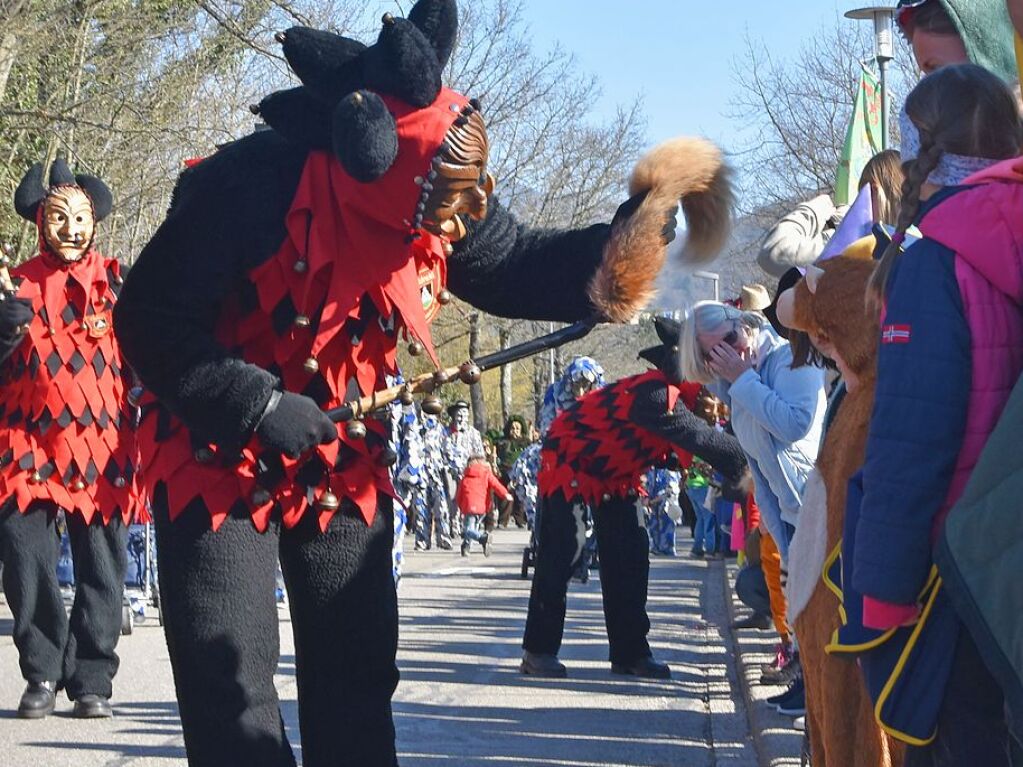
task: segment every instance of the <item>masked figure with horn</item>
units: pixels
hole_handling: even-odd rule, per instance
[[[568,582],[585,541],[584,506],[592,508],[601,568],[601,586],[613,673],[656,678],[670,678],[670,668],[654,660],[646,638],[651,624],[645,610],[649,570],[649,546],[640,491],[641,478],[650,466],[688,467],[696,454],[724,475],[732,496],[746,497],[747,466],[737,439],[714,429],[694,413],[702,385],[681,381],[678,362],[678,322],[658,317],[655,326],[662,344],[642,351],[640,357],[656,365],[649,372],[623,379],[586,394],[557,415],[543,441],[539,473],[540,539],[523,643],[522,673],[539,676],[565,677],[568,669],[557,658],[563,636]]]
[[[390,562],[393,487],[380,458],[385,446],[384,425],[370,416],[339,429],[322,411],[383,388],[395,372],[399,339],[435,359],[427,322],[453,292],[486,311],[511,317],[562,320],[630,318],[647,301],[680,198],[689,220],[691,255],[716,254],[729,227],[731,190],[719,150],[703,140],[677,140],[634,181],[633,196],[613,222],[571,232],[523,228],[493,197],[487,134],[479,103],[442,86],[442,74],[458,35],[455,0],[418,0],[406,19],[387,16],[372,46],[311,28],[291,28],[277,37],[300,86],[265,97],[254,109],[271,128],[236,141],[181,174],[167,218],[137,260],[115,314],[115,326],[128,358],[147,388],[140,429],[142,465],[156,520],[165,625],[189,760],[194,764],[292,765],[295,761],[284,733],[273,678],[278,656],[277,609],[272,600],[274,563],[278,553],[288,589],[296,651],[303,762],[307,767],[391,767],[396,761],[390,700],[396,685],[397,606]]]
[[[6,428],[0,434],[0,540],[3,546],[3,583],[14,617],[13,638],[19,652],[21,671],[28,683],[17,712],[23,718],[42,718],[54,709],[56,691],[63,688],[74,702],[74,716],[86,718],[111,716],[109,700],[119,661],[115,649],[120,633],[128,524],[144,512],[135,489],[134,415],[126,397],[129,389],[111,323],[111,313],[121,281],[118,263],[94,250],[95,226],[111,211],[112,194],[104,183],[92,175],[74,175],[60,158],[51,166],[47,188],[42,163],[31,167],[14,195],[16,211],[39,228],[39,254],[13,270],[8,287],[0,296],[0,408]],[[58,551],[55,528],[59,508],[65,511],[77,587],[69,621],[56,577]]]

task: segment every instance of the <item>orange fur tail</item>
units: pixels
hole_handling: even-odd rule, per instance
[[[588,290],[590,300],[606,319],[613,322],[628,322],[649,302],[654,293],[654,283],[665,259],[666,249],[663,232],[668,211],[680,202],[687,221],[688,240],[681,258],[688,263],[705,263],[715,258],[725,244],[731,229],[734,197],[731,180],[731,171],[723,161],[721,151],[709,141],[698,138],[677,138],[663,143],[641,158],[634,170],[630,182],[630,195],[649,192],[635,213],[615,226],[605,247],[603,261],[591,281]]]

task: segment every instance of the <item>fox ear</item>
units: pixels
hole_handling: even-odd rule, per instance
[[[47,191],[43,184],[44,169],[42,163],[34,163],[22,179],[15,193],[14,202],[16,212],[25,219],[35,223],[36,219],[36,212],[39,205],[46,196]]]
[[[806,268],[806,273],[804,277],[808,288],[812,294],[816,294],[820,278],[825,274],[824,270],[812,265],[811,265]]]
[[[440,68],[443,69],[447,64],[457,37],[458,21],[457,5],[455,0],[419,0],[408,14],[408,20],[415,24],[430,43],[435,51]]]

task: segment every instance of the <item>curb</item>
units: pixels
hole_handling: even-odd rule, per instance
[[[761,729],[758,725],[757,718],[754,713],[754,701],[750,684],[745,671],[745,666],[737,634],[733,626],[736,619],[736,611],[730,575],[731,566],[726,560],[721,568],[721,583],[728,615],[728,624],[724,632],[729,649],[734,659],[738,682],[746,715],[747,723],[756,755],[757,763],[761,767],[770,767],[771,762],[767,754]]]

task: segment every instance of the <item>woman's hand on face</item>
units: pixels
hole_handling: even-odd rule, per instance
[[[708,367],[714,374],[730,383],[734,383],[741,375],[752,368],[749,349],[744,350],[740,356],[730,345],[720,342],[709,351]]]

